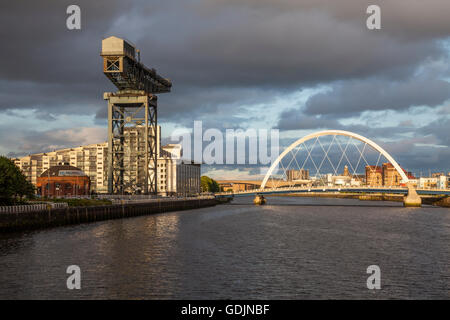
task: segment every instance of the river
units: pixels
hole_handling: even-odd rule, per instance
[[[383,299],[387,298],[408,299],[450,299],[450,209],[437,207],[407,208],[396,202],[375,202],[346,199],[323,199],[284,197],[269,197],[266,206],[253,206],[251,197],[236,199],[231,203],[214,207],[63,227],[24,233],[0,235],[0,299],[283,299]],[[77,264],[81,270],[81,290],[68,290],[66,267]],[[367,289],[367,268],[370,264],[379,266],[381,273],[381,290]]]

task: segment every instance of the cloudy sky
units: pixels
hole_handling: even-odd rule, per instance
[[[128,39],[141,49],[141,61],[173,81],[173,91],[159,97],[158,121],[162,128],[164,142],[176,128],[193,128],[193,120],[202,120],[204,128],[276,128],[280,130],[281,144],[285,146],[308,133],[325,129],[341,129],[355,132],[372,139],[387,149],[402,166],[412,171],[450,171],[450,1],[446,0],[332,0],[160,0],[30,1],[3,1],[0,5],[0,36],[2,41],[0,77],[0,154],[17,156],[104,141],[106,136],[106,104],[102,97],[103,91],[114,91],[114,87],[102,73],[101,40],[112,35]],[[246,166],[234,167],[206,166],[202,170],[216,178],[248,178],[255,170]],[[371,3],[381,6],[381,30],[368,30],[366,26],[366,9]],[[66,25],[66,7],[77,3],[81,9],[81,30],[67,30]]]

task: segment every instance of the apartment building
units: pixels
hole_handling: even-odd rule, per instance
[[[36,186],[37,179],[45,170],[63,163],[79,168],[91,179],[91,193],[108,193],[108,187],[107,174],[108,142],[55,150],[49,152],[29,155],[21,158],[12,159],[30,181]],[[200,193],[200,181],[201,169],[200,164],[196,164],[189,160],[182,160],[182,154],[181,145],[171,144],[161,147],[160,140],[160,126],[157,131],[158,136],[157,143],[158,156],[157,165],[157,176],[158,194],[163,195],[192,195]],[[141,160],[133,156],[129,152],[125,154],[124,163],[125,170],[124,175],[125,182],[140,184],[145,177],[145,165]],[[127,128],[124,135],[126,148],[135,148],[140,151],[144,148],[141,137],[144,131],[142,126]],[[136,193],[140,191],[129,188],[125,191],[131,193]]]

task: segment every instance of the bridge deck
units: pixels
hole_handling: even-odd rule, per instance
[[[356,188],[348,187],[341,188],[335,187],[331,188],[327,187],[317,187],[315,188],[290,188],[258,189],[251,190],[238,192],[230,192],[216,193],[215,196],[218,197],[233,197],[246,196],[265,195],[276,194],[299,193],[378,193],[401,194],[405,195],[409,192],[407,188],[364,188],[360,187]],[[419,195],[450,195],[450,190],[439,190],[419,189],[415,189]]]

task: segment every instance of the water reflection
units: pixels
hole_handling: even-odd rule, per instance
[[[23,298],[43,299],[50,298],[123,298],[146,299],[157,298],[266,299],[351,298],[449,298],[450,271],[448,265],[450,258],[450,213],[448,209],[427,207],[417,209],[403,208],[398,203],[364,202],[362,207],[358,200],[269,197],[269,205],[257,207],[251,204],[252,198],[237,199],[231,204],[195,210],[116,220],[53,229],[24,234],[0,236],[0,299]],[[382,272],[382,291],[369,292],[366,287],[366,267],[372,264],[380,265]],[[69,292],[65,286],[67,265],[78,264],[82,271],[82,290]]]

